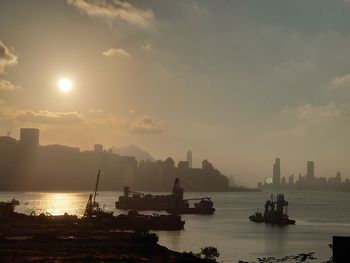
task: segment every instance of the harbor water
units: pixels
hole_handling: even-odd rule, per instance
[[[220,252],[220,260],[224,262],[238,262],[238,260],[254,260],[258,257],[264,257],[268,256],[281,257],[306,252],[314,252],[319,262],[329,259],[331,255],[331,250],[328,245],[332,243],[332,235],[345,235],[350,236],[350,193],[330,192],[284,191],[285,197],[289,204],[288,210],[291,219],[296,219],[296,225],[280,226],[273,226],[262,223],[258,224],[249,221],[248,217],[259,208],[263,210],[264,202],[270,198],[270,192],[239,192],[205,193],[185,193],[185,198],[191,198],[208,196],[212,197],[216,211],[214,215],[184,215],[185,229],[181,231],[156,231],[160,238],[160,244],[177,251],[191,251],[198,253],[204,246],[216,246]],[[20,205],[16,207],[16,211],[30,214],[33,210],[37,213],[45,212],[55,215],[67,213],[72,214],[82,215],[90,192],[68,192],[64,193],[48,192],[0,192],[0,201],[7,201],[15,198],[20,201]],[[115,215],[124,212],[115,209],[114,203],[122,192],[100,191],[96,200],[107,210],[113,210]]]

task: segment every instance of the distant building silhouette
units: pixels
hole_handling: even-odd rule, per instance
[[[202,169],[205,170],[210,170],[214,169],[212,165],[209,161],[205,160],[203,160],[202,163]]]
[[[36,149],[38,146],[39,148],[39,129],[31,128],[21,128],[20,131],[20,143],[21,147],[33,149]]]
[[[260,189],[288,189],[309,190],[313,190],[340,191],[350,191],[350,180],[348,179],[342,180],[341,172],[337,172],[335,177],[315,177],[314,170],[315,172],[315,166],[314,161],[307,161],[307,172],[305,176],[299,174],[297,182],[295,179],[293,173],[288,179],[288,184],[284,176],[280,181],[280,161],[277,157],[273,166],[273,183],[262,183],[258,182],[257,187]]]
[[[313,180],[314,176],[314,162],[312,161],[307,161],[307,175],[306,175],[309,181],[310,179],[310,181]]]
[[[181,169],[189,169],[189,162],[187,161],[180,161],[178,164],[178,168]]]
[[[192,159],[192,153],[193,152],[189,151],[187,153],[187,158],[188,166],[189,168],[193,168]]]
[[[228,178],[223,175],[208,161],[204,159],[202,168],[195,169],[189,167],[189,161],[180,161],[176,167],[174,160],[170,157],[163,161],[142,161],[138,164],[135,157],[122,156],[112,151],[104,151],[102,144],[95,144],[93,150],[81,152],[79,148],[56,144],[43,146],[39,146],[39,129],[23,128],[20,132],[20,141],[5,135],[0,138],[0,190],[7,190],[52,191],[59,190],[70,191],[91,189],[94,181],[96,171],[101,170],[103,178],[100,183],[101,189],[106,190],[120,190],[126,185],[139,190],[169,191],[176,177],[180,178],[186,190],[197,191],[221,191],[228,190]]]
[[[103,145],[101,144],[94,144],[94,152],[101,153],[103,152]]]
[[[280,162],[280,158],[276,158],[275,161],[275,163],[273,165],[273,184],[275,185],[279,185],[281,181],[281,177]]]
[[[292,173],[289,178],[288,180],[288,184],[294,184],[294,174]]]

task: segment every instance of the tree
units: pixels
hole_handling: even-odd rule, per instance
[[[220,254],[217,248],[216,247],[212,247],[208,246],[210,247],[201,248],[201,252],[200,254],[204,256],[204,258],[211,261],[215,261],[220,255]]]

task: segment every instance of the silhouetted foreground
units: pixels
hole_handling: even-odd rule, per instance
[[[332,256],[329,260],[323,261],[317,261],[323,263],[346,263],[350,262],[350,237],[344,236],[333,236],[333,244],[329,245],[332,250]],[[309,253],[300,253],[295,255],[287,256],[281,258],[271,257],[263,257],[257,258],[257,260],[253,262],[243,261],[239,261],[239,263],[276,263],[280,262],[291,263],[295,263],[310,262],[318,259],[313,251]]]
[[[333,262],[337,263],[350,262],[350,237],[348,236],[333,236],[333,242],[332,246],[333,254]]]
[[[55,229],[46,230],[34,228],[26,231],[22,233],[17,230],[9,231],[5,231],[0,237],[0,262],[156,262],[207,262],[189,253],[181,253],[170,250],[157,244],[158,237],[155,233],[139,232],[114,232],[97,230],[77,231],[72,229],[63,231]]]

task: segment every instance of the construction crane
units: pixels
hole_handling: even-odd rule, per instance
[[[98,187],[100,175],[100,170],[98,170],[97,178],[95,187],[94,194],[90,194],[88,200],[84,214],[84,216],[88,218],[92,218],[94,213],[95,208],[99,209],[98,208],[98,203],[96,203],[96,199]]]
[[[100,175],[100,170],[98,170],[97,179],[95,187],[94,196],[93,200],[93,204],[95,204],[96,198],[98,187]]]

